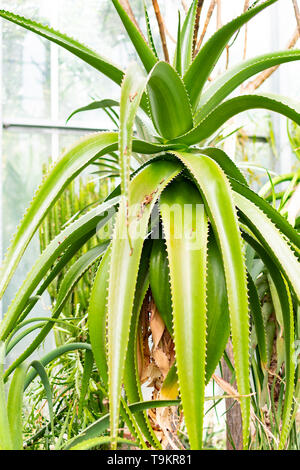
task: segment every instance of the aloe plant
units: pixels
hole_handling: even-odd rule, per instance
[[[300,59],[300,50],[284,51],[259,56],[236,66],[209,84],[208,79],[227,44],[242,26],[278,0],[268,0],[250,9],[221,28],[195,53],[193,42],[198,1],[192,1],[184,22],[178,29],[178,38],[173,65],[158,59],[147,14],[148,44],[118,0],[111,0],[141,61],[141,65],[133,63],[124,71],[87,47],[59,32],[29,19],[1,10],[0,16],[63,47],[121,86],[119,106],[119,131],[88,136],[66,152],[43,180],[10,245],[3,262],[0,285],[3,294],[28,244],[55,203],[73,179],[94,161],[112,164],[114,175],[119,174],[121,183],[103,202],[65,227],[47,246],[35,263],[7,311],[0,328],[0,339],[8,345],[15,328],[24,320],[43,291],[87,241],[116,214],[112,240],[95,247],[83,255],[68,271],[61,286],[52,316],[57,320],[72,289],[89,266],[102,257],[91,291],[89,306],[89,332],[93,354],[104,386],[108,391],[110,414],[110,442],[117,447],[120,412],[126,418],[137,441],[145,449],[147,440],[152,447],[161,447],[143,407],[139,407],[133,416],[131,405],[142,400],[141,375],[147,360],[147,343],[142,338],[148,314],[142,304],[151,297],[157,311],[156,320],[165,327],[163,335],[168,335],[169,349],[158,352],[167,357],[167,365],[163,369],[160,397],[166,400],[180,397],[191,449],[202,449],[205,388],[221,358],[230,334],[232,339],[235,371],[243,422],[243,447],[248,449],[250,434],[250,310],[257,333],[257,359],[265,369],[268,364],[266,332],[256,286],[251,277],[245,256],[248,246],[262,262],[270,279],[281,315],[285,338],[285,397],[281,417],[281,429],[278,447],[285,448],[290,428],[296,368],[294,353],[294,309],[300,297],[299,234],[268,202],[252,191],[233,161],[219,148],[207,146],[207,141],[231,117],[251,108],[263,108],[283,114],[300,125],[300,105],[292,100],[278,95],[256,94],[228,97],[236,88],[253,75],[270,67]],[[38,347],[51,329],[54,322],[48,321],[28,349],[4,372],[4,380]],[[152,239],[157,230],[163,233],[163,240]],[[123,383],[129,406],[122,396]],[[97,108],[91,103],[84,110]],[[177,357],[172,353],[172,343]]]

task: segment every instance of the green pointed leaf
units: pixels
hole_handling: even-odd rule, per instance
[[[95,360],[100,376],[106,386],[108,383],[108,376],[106,351],[107,347],[106,342],[106,326],[107,304],[107,297],[109,274],[110,248],[108,248],[105,253],[102,259],[93,283],[89,302],[88,315],[88,323],[90,340]]]
[[[27,18],[25,18],[8,11],[0,10],[0,15],[1,17],[14,23],[43,37],[59,45],[72,53],[105,75],[119,85],[121,84],[123,76],[123,71],[118,68],[109,61],[105,59],[92,50],[75,40],[47,26]]]
[[[222,257],[215,238],[211,231],[209,238],[208,247],[207,272],[207,345],[206,368],[206,383],[208,383],[218,364],[224,352],[230,333],[230,323],[225,276]]]
[[[30,364],[32,368],[36,370],[37,374],[39,375],[43,385],[46,395],[48,406],[49,415],[50,419],[52,435],[54,439],[54,414],[53,409],[52,392],[51,387],[47,373],[44,366],[40,361],[35,360]],[[24,389],[24,379],[23,381],[23,387]],[[23,389],[22,391],[23,394]]]
[[[299,299],[300,297],[300,268],[299,261],[292,250],[289,245],[276,227],[262,211],[254,204],[243,196],[242,196],[234,192],[234,198],[237,206],[243,214],[245,218],[246,224],[265,247],[266,251],[270,254],[279,268],[285,274],[296,294]]]
[[[197,155],[185,153],[175,153],[178,157],[188,168],[198,184],[204,200],[205,206],[221,251],[225,273],[234,357],[237,383],[239,393],[244,396],[241,399],[241,407],[243,423],[243,445],[245,449],[248,445],[250,416],[250,409],[249,358],[249,327],[246,273],[242,243],[231,189],[224,173],[214,160],[204,155]]]
[[[181,51],[181,58],[180,56],[181,64],[181,70],[185,73],[189,68],[192,62],[193,58],[193,49],[194,27],[195,23],[198,0],[193,0],[191,4],[183,25],[182,30],[180,34],[180,41],[179,46],[177,42],[176,51],[177,53],[178,49]]]
[[[248,284],[249,304],[252,315],[253,321],[254,321],[255,329],[259,351],[261,360],[265,367],[268,363],[268,350],[267,345],[266,330],[265,326],[261,307],[260,302],[256,288],[252,278],[248,272]]]
[[[132,152],[133,130],[136,115],[146,84],[147,79],[137,64],[133,63],[128,67],[122,84],[120,104],[120,121],[119,142],[121,177],[121,194],[128,198],[130,175],[130,160]]]
[[[98,224],[101,228],[114,215],[114,205],[118,203],[119,199],[118,197],[100,205],[83,216],[71,224],[56,237],[51,242],[36,261],[14,298],[7,311],[0,325],[0,339],[6,339],[9,334],[28,303],[31,296],[38,285],[61,253],[71,245],[86,236],[89,238],[95,234],[95,230]],[[34,301],[26,311],[29,312],[35,302]]]
[[[256,95],[244,95],[230,99],[221,104],[206,117],[199,122],[196,127],[179,139],[174,139],[174,143],[179,143],[179,141],[187,145],[193,145],[201,142],[209,137],[215,132],[230,118],[242,112],[252,109],[267,109],[281,114],[293,120],[298,124],[300,124],[300,104],[288,98],[279,95],[265,94]]]
[[[173,308],[174,326],[174,338],[179,385],[183,408],[191,449],[202,449],[205,383],[206,329],[206,264],[208,224],[201,196],[193,183],[186,181],[172,183],[163,193],[160,202],[160,208],[166,239],[170,269],[170,278]]]
[[[111,425],[111,435],[115,441],[117,437],[121,390],[129,333],[137,275],[144,238],[147,232],[148,218],[155,202],[166,185],[173,178],[181,171],[181,167],[173,161],[155,161],[144,169],[132,180],[127,207],[123,198],[121,202],[113,235],[108,296],[108,338],[109,390]],[[129,243],[128,234],[130,234],[131,244]]]
[[[0,450],[13,450],[13,439],[11,435],[9,422],[7,410],[6,396],[4,384],[4,373],[5,351],[5,343],[0,340]]]
[[[243,14],[225,25],[221,28],[204,44],[186,73],[184,77],[184,81],[186,85],[193,109],[196,110],[205,83],[225,48],[231,38],[241,27],[262,10],[276,2],[278,0],[269,0],[254,8],[249,9]]]
[[[22,363],[16,370],[12,379],[9,390],[7,401],[7,411],[10,430],[10,433],[12,437],[13,450],[23,450],[23,438],[22,434],[23,428],[22,409],[23,405],[23,398],[24,386],[25,378],[27,370],[27,366]]]
[[[165,138],[171,140],[189,131],[193,126],[193,119],[189,99],[182,81],[176,71],[170,65],[165,62],[159,62],[151,72],[147,88],[151,115],[154,124],[159,134]]]
[[[94,438],[100,436],[109,426],[109,414],[106,414],[86,428],[80,435],[69,441],[65,447],[65,451],[76,445],[82,443],[86,440]],[[153,408],[165,407],[170,406],[177,406],[180,404],[180,400],[151,400],[153,401],[148,401],[136,403],[129,405],[129,409],[132,413],[136,413],[142,411]]]
[[[281,64],[298,60],[300,59],[300,51],[296,50],[286,51],[274,52],[255,57],[246,61],[244,61],[226,72],[214,81],[202,95],[199,103],[198,110],[195,117],[195,123],[200,122],[204,118],[233,91],[246,80],[252,76],[268,68]]]
[[[135,293],[135,297],[131,322],[124,374],[124,386],[127,398],[130,404],[143,400],[141,385],[139,377],[137,352],[138,330],[140,313],[146,293],[149,287],[149,274],[148,270],[149,260],[149,254],[151,247],[151,243],[145,242],[141,258]],[[148,441],[154,448],[161,448],[160,444],[155,434],[152,430],[149,420],[145,411],[140,411],[135,414],[135,419],[141,430]]]
[[[151,48],[153,53],[158,61],[159,59],[156,49],[151,28],[151,25],[147,9],[145,2],[144,3],[144,9],[145,19],[147,30],[147,32],[148,42]]]
[[[290,292],[286,281],[278,269],[272,258],[262,246],[248,234],[244,233],[244,237],[256,251],[263,261],[267,268],[274,284],[280,305],[284,328],[285,360],[285,394],[284,405],[282,415],[282,422],[279,446],[280,450],[284,449],[290,428],[291,414],[293,408],[295,371],[296,366],[295,355],[294,332],[294,315]]]
[[[131,20],[124,9],[120,4],[119,0],[111,0],[126,30],[131,41],[147,72],[151,72],[150,71],[157,61],[157,59],[155,55],[149,46],[148,46],[140,32],[135,25]]]
[[[48,323],[43,327],[41,331],[32,342],[13,363],[6,371],[5,376],[6,377],[21,363],[29,357],[34,352],[54,326],[53,320],[58,318],[73,288],[86,271],[96,262],[103,253],[108,244],[104,243],[91,249],[80,257],[70,268],[66,274],[61,284],[52,316]],[[8,315],[12,315],[10,311]],[[12,311],[15,315],[17,313]]]
[[[78,407],[78,416],[81,416],[82,414],[83,407],[87,392],[88,392],[89,384],[93,369],[94,359],[92,351],[87,350],[85,353],[85,357],[83,373],[82,381],[81,386],[80,397]]]
[[[90,136],[83,139],[69,150],[65,152],[45,178],[36,193],[13,239],[10,244],[2,265],[0,275],[0,298],[1,298],[28,244],[44,218],[65,188],[82,170],[96,158],[118,148],[118,137],[116,133],[103,133]]]
[[[39,361],[44,367],[50,363],[68,352],[79,350],[91,350],[91,345],[86,343],[68,343],[53,350],[48,353]],[[30,384],[35,378],[38,374],[36,369],[31,368],[26,377],[24,386],[24,390],[26,390]]]
[[[267,215],[276,226],[288,239],[291,242],[300,250],[300,238],[299,234],[280,213],[261,197],[255,193],[248,187],[239,183],[239,182],[232,178],[228,178],[230,179],[230,183],[234,191],[239,194],[253,203],[262,211]]]

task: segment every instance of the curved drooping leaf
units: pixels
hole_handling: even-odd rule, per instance
[[[187,145],[193,145],[201,142],[209,137],[229,119],[234,116],[244,111],[251,109],[266,109],[277,112],[293,120],[300,125],[300,104],[291,100],[291,99],[277,95],[265,94],[253,95],[244,95],[230,99],[222,103],[205,118],[201,121],[197,123],[196,127],[182,137],[173,140],[174,143],[183,143]]]
[[[170,277],[167,253],[165,242],[161,239],[154,239],[150,258],[149,271],[151,291],[156,305],[161,316],[170,334],[173,335],[172,316],[172,305],[170,283],[169,284]]]
[[[96,158],[117,148],[118,135],[115,133],[102,133],[86,137],[69,150],[65,152],[46,177],[36,193],[13,239],[10,244],[1,268],[0,283],[0,299],[3,294],[28,244],[45,216],[49,211],[64,189],[82,170]]]
[[[51,426],[51,429],[52,435],[54,438],[54,413],[53,409],[52,392],[51,387],[47,373],[44,366],[40,361],[36,360],[35,360],[31,362],[30,366],[34,369],[35,369],[41,380],[45,391],[48,404],[48,408]],[[25,376],[24,377],[23,381],[22,386],[23,384],[22,395],[24,390]]]
[[[148,74],[157,61],[157,59],[155,55],[144,39],[140,32],[132,21],[129,17],[127,13],[121,5],[119,0],[111,0],[126,30],[131,41],[135,48],[137,53],[141,60]]]
[[[174,325],[174,338],[179,385],[186,425],[190,443],[192,449],[201,449],[202,445],[203,420],[204,412],[206,337],[206,271],[208,223],[202,199],[197,189],[191,182],[183,181],[175,181],[163,192],[160,202],[160,208],[166,239],[170,271],[170,280],[172,297]]]
[[[249,350],[249,327],[246,273],[242,243],[231,189],[224,173],[214,160],[207,156],[176,152],[177,157],[186,165],[195,179],[203,196],[206,209],[219,245],[222,256],[225,274],[233,347],[236,375],[239,394],[242,395],[241,402],[241,407],[243,423],[243,445],[245,449],[248,445],[250,417]]]
[[[243,196],[242,196],[234,192],[234,197],[237,206],[243,214],[245,218],[246,224],[265,248],[279,268],[285,274],[297,296],[300,300],[300,266],[299,261],[290,247],[277,228],[261,210],[254,204]]]
[[[120,404],[121,388],[126,356],[137,275],[144,238],[147,232],[148,218],[155,202],[164,188],[181,170],[181,166],[175,162],[167,161],[155,161],[138,173],[131,183],[128,206],[124,205],[124,200],[121,201],[116,221],[112,243],[108,296],[108,358],[110,413],[111,421],[111,434],[114,440],[117,436]],[[128,234],[130,234],[131,244],[129,243]]]
[[[92,50],[72,38],[53,29],[48,26],[42,24],[27,18],[25,18],[8,11],[0,10],[0,15],[1,17],[14,23],[43,37],[59,45],[74,54],[82,60],[95,68],[119,85],[121,84],[124,72],[114,65],[109,60],[105,59]]]
[[[144,245],[140,263],[136,286],[134,303],[130,329],[124,374],[124,386],[127,398],[129,403],[133,403],[144,400],[143,398],[139,376],[137,352],[138,329],[140,313],[145,296],[149,287],[149,273],[148,269],[149,261],[149,255],[151,248],[151,244],[147,240]],[[152,429],[147,414],[143,411],[135,413],[135,419],[144,435],[150,444],[155,448],[161,449],[161,446],[155,434]]]
[[[217,245],[216,240],[211,230],[208,242],[207,269],[207,342],[206,369],[206,383],[208,383],[218,364],[224,352],[230,333],[230,323],[225,276],[221,253]]]
[[[5,373],[5,377],[8,377],[11,372],[21,363],[26,360],[43,341],[54,325],[53,320],[59,316],[73,288],[86,271],[96,262],[103,253],[107,246],[107,242],[91,249],[80,257],[70,268],[62,281],[58,294],[55,307],[51,318],[47,324],[43,327],[41,331],[28,347],[10,366]]]
[[[268,362],[268,352],[265,326],[262,312],[260,302],[256,288],[253,280],[250,274],[248,272],[248,286],[249,304],[254,324],[260,356],[263,366],[266,366]]]
[[[56,237],[50,243],[34,264],[9,307],[0,325],[0,339],[6,339],[28,302],[34,290],[38,285],[61,253],[72,244],[80,240],[87,234],[93,235],[97,226],[101,227],[106,224],[108,220],[112,217],[115,212],[113,208],[115,204],[119,201],[119,197],[106,202],[100,205],[83,216],[71,224]]]
[[[254,8],[250,9],[240,16],[225,25],[221,28],[206,42],[197,55],[185,75],[184,79],[191,101],[192,106],[195,111],[197,106],[205,83],[225,48],[230,39],[241,27],[262,10],[276,2],[278,0],[269,0]]]
[[[295,362],[294,326],[294,315],[290,292],[286,281],[277,267],[272,258],[260,244],[248,234],[244,233],[243,235],[245,239],[255,250],[263,261],[267,268],[275,286],[280,304],[284,328],[285,360],[285,397],[282,415],[282,422],[279,446],[279,449],[283,449],[286,443],[290,426],[291,414],[293,406],[294,384],[296,363]]]
[[[81,112],[89,111],[92,110],[109,108],[114,107],[118,107],[120,103],[116,101],[111,99],[104,99],[100,101],[94,101],[87,105],[79,108],[72,112],[69,116],[66,121],[66,123],[75,115]]]
[[[195,117],[195,123],[201,121],[234,90],[246,80],[257,73],[273,66],[289,62],[295,61],[300,59],[300,51],[296,50],[288,50],[286,51],[274,52],[262,55],[243,62],[227,71],[213,82],[203,94],[202,94]]]
[[[79,350],[92,350],[90,344],[84,343],[68,343],[53,350],[46,354],[39,362],[45,367],[51,362],[55,360],[68,352]],[[32,368],[27,374],[25,379],[24,390],[26,390],[30,384],[35,378],[38,374],[37,370]]]
[[[188,96],[183,83],[181,79],[177,73],[170,65],[165,62],[158,62],[150,74],[147,86],[149,105],[153,123],[161,136],[169,140],[173,139],[189,131],[193,126],[193,118]]]
[[[159,59],[156,49],[153,37],[150,21],[149,16],[146,5],[144,2],[144,9],[145,19],[147,31],[148,42],[151,48],[153,53],[158,61]]]

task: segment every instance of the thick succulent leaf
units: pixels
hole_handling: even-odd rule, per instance
[[[24,386],[25,378],[27,370],[27,366],[22,363],[16,370],[12,379],[9,390],[7,401],[7,410],[10,432],[12,439],[13,450],[23,450],[23,438],[22,434],[23,428],[22,416],[23,398]]]
[[[86,395],[88,391],[89,385],[93,370],[94,361],[94,357],[92,351],[87,350],[85,353],[85,357],[83,373],[81,386],[80,397],[78,405],[78,416],[81,416],[83,408]]]
[[[180,68],[184,74],[188,70],[192,62],[193,56],[193,48],[194,28],[197,8],[198,0],[193,0],[191,4],[188,12],[185,19],[180,35],[180,44],[177,43],[176,52],[177,52],[179,47],[180,53],[181,66]]]
[[[264,213],[254,204],[243,196],[242,196],[234,192],[234,198],[237,206],[243,214],[246,222],[250,229],[265,247],[265,248],[279,268],[285,274],[297,296],[300,300],[300,266],[299,261],[285,239],[276,227]]]
[[[148,46],[140,32],[135,25],[131,20],[124,9],[120,4],[119,0],[111,0],[126,30],[131,41],[147,72],[151,72],[150,71],[157,61],[157,59],[151,48]]]
[[[147,34],[148,42],[151,48],[153,53],[155,56],[157,60],[159,60],[154,41],[152,32],[151,25],[147,9],[146,5],[144,2],[144,7],[145,21],[147,30]]]
[[[100,436],[109,426],[110,418],[109,414],[106,414],[86,428],[83,432],[73,439],[67,443],[64,449],[67,450],[76,445],[90,439]],[[145,401],[129,405],[129,409],[132,413],[136,413],[142,411],[153,408],[165,407],[170,406],[178,406],[181,402],[178,400],[153,400],[151,401]]]
[[[106,307],[109,273],[110,248],[108,248],[102,259],[93,283],[89,302],[88,315],[88,323],[90,340],[96,364],[101,378],[106,386],[108,383],[107,359],[106,354],[106,325],[107,305]]]
[[[165,62],[159,62],[154,68],[150,75],[147,88],[149,101],[150,110],[153,122],[159,134],[163,137],[169,140],[173,139],[189,131],[193,126],[193,121],[191,109],[188,96],[183,83],[181,79],[177,73],[170,65]]]
[[[131,322],[129,339],[124,374],[124,386],[127,398],[130,404],[143,400],[138,368],[137,349],[139,317],[143,302],[149,286],[149,273],[148,269],[149,261],[149,254],[151,247],[151,243],[146,242],[144,246],[141,258],[135,293],[134,303]],[[160,444],[153,431],[152,430],[149,420],[145,411],[140,411],[135,414],[135,419],[144,435],[150,444],[155,448],[161,448]]]
[[[89,238],[95,234],[96,226],[103,226],[113,215],[115,211],[114,207],[118,202],[120,198],[114,198],[100,205],[75,221],[62,231],[58,236],[53,239],[34,264],[9,307],[0,325],[0,338],[5,339],[11,331],[15,323],[18,319],[27,305],[30,298],[35,289],[41,281],[58,257],[65,249],[81,240],[86,234]]]
[[[74,54],[82,60],[95,68],[119,85],[121,84],[124,72],[114,65],[109,60],[105,59],[92,50],[70,37],[42,24],[27,18],[25,18],[8,11],[0,10],[0,15],[1,17],[14,23],[43,37],[59,45]]]
[[[111,434],[113,438],[117,439],[121,390],[133,305],[136,282],[144,238],[146,236],[149,216],[155,202],[164,188],[181,170],[181,166],[175,162],[167,161],[156,161],[145,167],[131,182],[128,205],[122,199],[117,216],[112,243],[108,296],[108,349],[109,391],[111,426]],[[129,235],[131,240],[129,243]]]
[[[252,316],[253,321],[255,326],[255,329],[260,356],[263,366],[266,366],[268,363],[268,351],[267,344],[266,331],[262,311],[260,302],[256,288],[253,280],[250,274],[248,272],[248,284],[249,304]]]
[[[155,303],[162,318],[170,334],[173,335],[172,318],[172,307],[171,292],[169,280],[170,280],[169,265],[166,247],[164,240],[160,239],[153,240],[153,245],[150,258],[149,272],[150,278],[150,284],[152,293]]]
[[[230,323],[225,276],[221,254],[215,238],[211,230],[208,245],[207,276],[207,345],[206,368],[206,383],[208,383],[218,364],[224,352],[230,333]]]
[[[181,53],[181,20],[180,11],[178,11],[178,17],[177,36],[177,42],[174,57],[173,64],[175,69],[180,76],[181,76],[182,72]]]
[[[6,377],[21,363],[29,357],[39,346],[54,326],[54,320],[58,318],[73,288],[86,271],[96,262],[103,253],[108,244],[104,243],[91,249],[80,257],[70,268],[63,279],[59,290],[55,307],[51,318],[47,324],[43,327],[41,331],[32,342],[13,363],[6,371],[5,376]]]
[[[205,384],[206,332],[206,271],[208,223],[202,199],[198,190],[192,182],[185,180],[172,183],[163,193],[160,202],[160,208],[166,240],[168,253],[173,310],[174,326],[174,338],[179,385],[185,421],[189,438],[191,449],[202,449]]]
[[[5,352],[5,343],[0,340],[0,450],[13,450],[13,440],[11,435],[9,422],[8,417],[7,409],[6,396],[4,384],[4,374]]]
[[[244,111],[251,109],[267,109],[281,114],[293,120],[298,124],[300,124],[300,104],[288,98],[277,95],[265,94],[253,95],[244,95],[230,99],[221,104],[206,117],[199,122],[194,129],[178,139],[173,139],[174,143],[180,142],[187,145],[193,145],[201,142],[211,136],[215,132],[230,118]]]
[[[90,136],[83,139],[69,150],[65,152],[46,177],[37,191],[34,198],[18,228],[17,232],[11,242],[3,262],[0,275],[0,298],[1,298],[23,254],[28,244],[42,221],[62,192],[69,183],[89,164],[96,158],[117,148],[118,135],[115,133],[103,133]]]
[[[121,177],[121,194],[128,198],[130,175],[130,160],[132,151],[133,129],[135,118],[146,84],[147,79],[138,66],[134,62],[126,71],[124,79],[122,83],[120,105],[120,119],[119,142]]]
[[[239,392],[241,396],[241,407],[243,423],[243,444],[246,449],[248,443],[250,415],[250,410],[249,357],[249,329],[247,284],[242,242],[235,210],[233,196],[227,179],[221,168],[209,156],[184,153],[175,153],[187,167],[196,180],[203,195],[204,201],[222,256],[225,274],[233,347],[237,383]]]
[[[227,176],[232,178],[237,181],[243,185],[248,187],[248,184],[245,178],[239,169],[228,155],[222,150],[218,148],[210,147],[206,147],[197,150],[196,152],[201,153],[208,156],[217,162],[219,166],[220,166]]]
[[[201,121],[234,90],[246,80],[257,73],[271,67],[284,63],[295,61],[300,59],[300,51],[296,50],[286,51],[274,52],[255,57],[247,61],[244,61],[223,74],[223,75],[216,79],[202,95],[199,103],[198,110],[195,117],[195,123]]]
[[[193,109],[196,109],[198,103],[205,83],[225,48],[230,39],[241,27],[262,10],[276,2],[278,0],[269,0],[254,8],[250,9],[246,12],[225,25],[216,32],[206,43],[199,52],[186,73],[184,79],[191,101]]]
[[[290,427],[291,413],[293,408],[294,394],[295,366],[294,321],[294,315],[290,292],[287,283],[274,262],[272,258],[262,246],[248,234],[244,232],[244,237],[249,244],[254,248],[263,261],[267,268],[274,284],[280,304],[284,328],[285,360],[285,397],[282,415],[282,422],[279,449],[283,449],[286,443]]]
[[[94,101],[87,105],[79,108],[72,112],[69,116],[66,121],[66,123],[75,115],[81,112],[89,111],[92,110],[109,108],[114,107],[118,107],[120,103],[116,101],[111,99],[104,99],[100,101]]]
[[[226,170],[225,170],[229,177],[230,182],[232,187],[235,192],[239,194],[253,203],[262,211],[263,211],[282,233],[300,250],[300,238],[299,234],[279,212],[275,209],[267,202],[249,188],[239,182],[235,179],[230,177]]]

